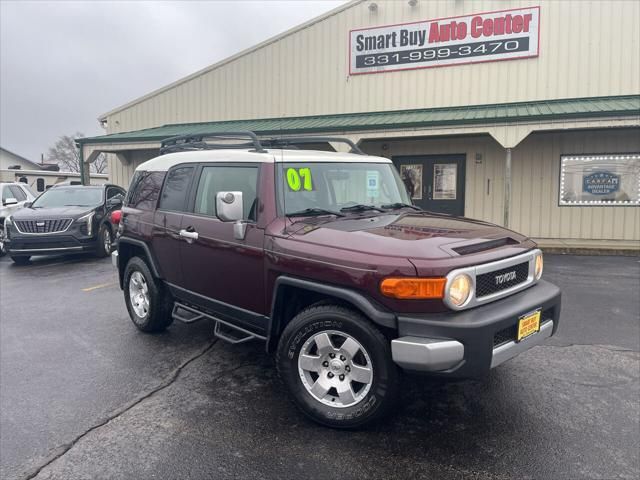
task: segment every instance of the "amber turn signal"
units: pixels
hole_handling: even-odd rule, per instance
[[[386,278],[381,283],[380,290],[383,295],[400,299],[438,299],[444,297],[444,291],[446,282],[446,278]]]

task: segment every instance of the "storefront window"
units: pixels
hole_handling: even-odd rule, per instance
[[[561,156],[560,188],[559,205],[564,206],[593,205],[640,205],[640,154],[603,154],[601,155],[569,155]]]

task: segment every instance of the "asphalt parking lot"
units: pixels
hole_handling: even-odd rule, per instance
[[[309,422],[288,402],[261,344],[230,346],[213,339],[211,323],[175,324],[162,335],[143,335],[131,325],[110,262],[88,258],[36,259],[31,265],[16,268],[7,257],[0,260],[0,475],[3,479],[156,478],[301,478],[318,479],[383,478],[549,478],[638,478],[640,474],[640,259],[636,257],[584,257],[547,255],[545,277],[563,287],[563,313],[559,333],[545,345],[533,349],[498,368],[485,380],[449,382],[423,378],[407,378],[402,402],[394,416],[368,430],[349,432],[329,430]]]

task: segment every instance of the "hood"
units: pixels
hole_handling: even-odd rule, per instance
[[[78,206],[64,206],[66,207],[44,208],[31,208],[31,207],[20,209],[11,216],[16,220],[54,219],[59,218],[77,218],[87,214],[94,210],[96,207]]]
[[[426,212],[413,212],[376,215],[351,216],[329,221],[324,218],[312,218],[296,222],[287,228],[287,232],[294,240],[316,244],[322,246],[356,251],[360,253],[407,258],[411,260],[451,258],[474,254],[507,246],[517,246],[528,239],[514,232],[489,223],[449,215]]]

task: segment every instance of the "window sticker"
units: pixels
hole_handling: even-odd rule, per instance
[[[379,196],[380,183],[379,179],[380,175],[379,171],[375,170],[366,172],[367,192],[367,197],[374,198],[380,197]]]
[[[312,174],[310,168],[301,168],[297,169],[293,168],[289,168],[286,173],[287,183],[290,190],[296,192],[301,190],[308,191],[313,191]]]
[[[434,164],[433,187],[433,200],[455,200],[457,197],[457,190],[456,186],[457,182],[457,164]]]

